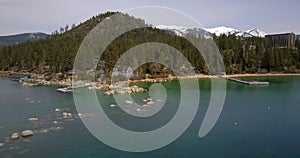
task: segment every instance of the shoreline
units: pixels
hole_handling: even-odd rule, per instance
[[[164,78],[159,78],[135,80],[131,80],[127,81],[130,83],[147,82],[153,82],[151,83],[160,82],[166,82],[174,80],[183,79],[190,79],[194,78],[201,79],[208,79],[217,78],[220,76],[216,76],[201,74],[197,74],[194,76],[187,76],[181,77],[171,76]],[[242,77],[277,77],[300,76],[300,73],[273,73],[257,74],[253,74],[248,73],[244,74],[234,74],[224,75],[223,77],[235,78]],[[31,78],[30,81],[37,81],[41,84],[38,85],[47,86],[60,86],[65,87],[72,86],[72,80],[63,80],[57,81],[59,80],[49,81],[44,81],[46,80],[40,78],[38,79]],[[24,81],[23,84],[25,86],[34,86],[36,85],[31,82],[28,82]],[[96,81],[97,85],[102,85],[101,87],[109,86],[111,84],[104,84],[104,85],[97,82]],[[5,78],[8,76],[1,76],[3,75],[0,76]]]
[[[294,73],[296,74],[290,73],[285,73],[287,74],[281,73],[268,73],[264,74],[236,74],[226,75],[226,77],[234,77],[232,78],[239,77],[264,77],[268,76],[273,77],[278,77],[283,76],[281,77],[288,76],[300,76],[300,73]]]
[[[288,73],[290,74],[276,73],[267,73],[265,74],[238,74],[226,75],[226,74],[222,76],[220,74],[219,76],[215,75],[196,74],[193,76],[184,76],[180,77],[174,76],[169,75],[167,78],[157,78],[149,79],[133,80],[121,81],[114,83],[105,83],[103,84],[99,82],[95,81],[91,82],[92,81],[85,82],[87,81],[73,81],[70,79],[66,79],[58,81],[58,80],[47,81],[44,79],[33,79],[35,78],[24,80],[20,80],[18,81],[23,83],[21,85],[30,87],[37,86],[59,86],[63,88],[58,88],[57,91],[63,93],[71,93],[74,86],[74,85],[81,86],[85,87],[89,89],[103,90],[105,95],[120,94],[129,93],[129,94],[138,92],[142,92],[147,91],[147,89],[137,86],[139,82],[140,83],[154,83],[169,82],[174,80],[195,79],[202,79],[231,78],[230,80],[235,80],[232,78],[244,77],[259,77],[272,76],[276,77],[285,76],[300,76],[300,74],[294,74]],[[86,85],[88,83],[91,85]]]
[[[217,78],[220,76],[216,76],[201,74],[197,74],[194,76],[177,77],[173,76],[168,78],[158,78],[150,79],[134,80],[130,80],[131,83],[142,82],[155,82],[163,80],[164,81],[168,81],[176,79],[187,79],[191,78],[206,79]],[[278,77],[283,76],[281,77],[296,76],[300,76],[300,73],[295,74],[289,73],[286,74],[282,73],[267,73],[265,74],[235,74],[225,75],[225,77],[235,78],[238,77],[269,77],[267,76],[274,77]]]

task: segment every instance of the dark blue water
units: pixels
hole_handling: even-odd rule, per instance
[[[258,78],[245,78],[251,80],[257,80],[268,81],[272,84],[266,87],[252,87],[231,82],[227,82],[227,95],[224,107],[220,118],[211,132],[203,138],[198,138],[198,132],[208,105],[210,94],[210,80],[206,79],[199,80],[201,92],[201,99],[198,113],[195,118],[192,124],[184,134],[177,140],[165,147],[154,151],[143,153],[133,153],[120,151],[112,148],[100,142],[90,134],[81,121],[76,115],[77,113],[74,104],[72,95],[56,93],[55,87],[23,87],[17,82],[13,82],[6,79],[0,79],[0,144],[0,157],[53,157],[57,158],[74,157],[115,157],[169,157],[240,158],[251,158],[270,157],[274,158],[291,157],[291,158],[300,157],[300,77],[260,77]],[[151,122],[147,119],[139,120],[136,118],[127,116],[118,108],[109,108],[109,104],[113,102],[112,97],[103,96],[103,92],[99,91],[98,94],[105,111],[112,121],[125,128],[138,131],[145,129],[154,129],[168,122],[177,110],[176,104],[179,100],[180,90],[177,82],[164,83],[168,91],[168,98],[167,103],[160,113],[151,118]],[[13,141],[7,138],[14,132],[19,132],[25,129],[31,129],[37,131],[41,129],[49,129],[60,126],[59,130],[50,130],[46,133],[38,133],[33,136],[26,139],[21,138],[17,141]],[[61,113],[53,112],[56,107],[73,114],[71,119],[65,119],[61,118]],[[147,97],[146,92],[133,96],[137,99]],[[29,117],[37,117],[40,119],[34,122],[28,120]],[[145,83],[140,86],[150,86]],[[56,125],[53,121],[57,121]]]

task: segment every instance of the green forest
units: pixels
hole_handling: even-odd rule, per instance
[[[61,27],[59,31],[54,31],[50,37],[33,42],[29,42],[3,47],[0,50],[0,70],[4,71],[27,72],[42,74],[46,74],[65,73],[72,69],[76,54],[85,36],[100,22],[104,19],[114,14],[114,12],[108,12],[91,18],[85,22],[78,25]],[[287,73],[300,73],[300,41],[296,40],[296,49],[280,48],[266,48],[264,38],[254,37],[244,38],[233,35],[222,35],[218,37],[213,35],[213,39],[217,45],[223,58],[225,69],[227,74],[258,73],[270,73],[274,72]],[[195,69],[197,73],[209,74],[206,63],[205,62],[195,47],[186,39],[152,27],[140,29],[134,30],[123,35],[111,43],[101,58],[101,60],[111,64],[101,65],[107,74],[111,73],[113,65],[122,54],[134,46],[148,42],[157,42],[167,44],[177,49],[188,59]],[[138,68],[139,74],[162,75],[164,67],[156,63],[149,63]]]

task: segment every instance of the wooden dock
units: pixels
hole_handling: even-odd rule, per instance
[[[56,90],[57,92],[66,93],[72,93],[73,91],[72,92],[73,89],[88,88],[94,86],[96,86],[96,83],[87,83],[83,84],[74,86],[71,86],[63,88],[59,88]]]
[[[253,81],[244,81],[239,79],[226,77],[221,77],[227,80],[243,84],[250,85],[259,85],[257,86],[261,85],[264,86],[265,85],[269,85],[269,82],[265,82]]]

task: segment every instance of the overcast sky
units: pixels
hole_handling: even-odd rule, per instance
[[[0,35],[6,35],[27,32],[41,32],[50,33],[67,24],[78,23],[83,22],[94,15],[108,11],[121,11],[136,7],[147,6],[158,6],[172,8],[185,13],[194,18],[206,28],[221,26],[233,27],[242,30],[246,30],[252,28],[258,28],[268,33],[287,32],[291,32],[300,33],[300,20],[299,16],[300,0],[225,0],[221,1],[201,0],[118,0],[0,0]]]

